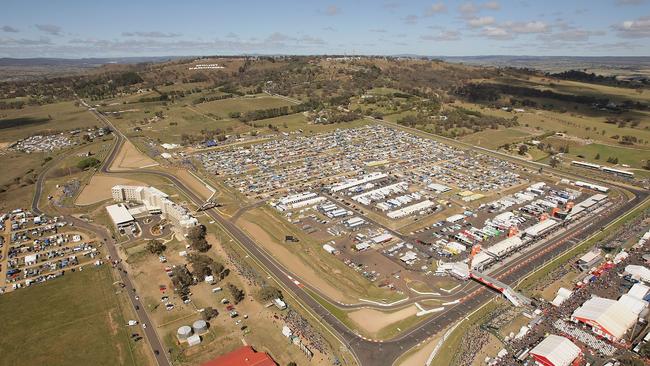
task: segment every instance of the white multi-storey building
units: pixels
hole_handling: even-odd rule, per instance
[[[112,197],[117,202],[135,202],[143,204],[147,210],[149,214],[162,214],[164,218],[170,221],[179,230],[185,235],[188,229],[194,226],[198,225],[198,220],[184,207],[175,203],[169,199],[167,194],[153,187],[117,185],[112,188]]]

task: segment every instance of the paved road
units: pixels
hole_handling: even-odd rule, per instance
[[[299,279],[299,275],[294,274],[287,270],[259,246],[230,220],[222,216],[215,210],[207,210],[207,214],[231,234],[254,257],[308,307],[335,330],[340,336],[342,340],[356,356],[362,365],[391,365],[402,353],[415,345],[458,321],[491,298],[498,295],[473,283],[467,286],[463,292],[456,295],[463,298],[461,303],[446,307],[445,311],[432,316],[415,328],[394,339],[379,343],[361,338],[324,308],[302,288],[297,286],[288,276]],[[512,284],[529,273],[537,266],[568,249],[565,245],[569,239],[579,243],[579,238],[576,233],[580,232],[580,238],[585,238],[592,234],[605,224],[627,211],[645,198],[645,194],[639,192],[635,199],[624,204],[609,214],[600,216],[594,224],[590,219],[547,243],[529,251],[509,264],[507,268],[502,268],[490,274],[508,284]],[[146,171],[146,173],[162,176],[170,180],[196,204],[201,204],[202,200],[172,175],[157,171]],[[369,306],[369,304],[347,305],[350,308],[362,306]],[[421,297],[409,299],[409,303],[428,297]],[[405,306],[401,303],[388,308]],[[511,271],[514,266],[517,270]]]
[[[129,333],[144,333],[157,363],[160,366],[170,366],[171,363],[154,327],[150,326],[152,323],[146,311],[144,305],[139,299],[135,288],[127,272],[118,265],[117,271],[121,281],[125,286],[123,290],[126,291],[130,302],[137,316],[140,326],[129,329]],[[99,241],[103,242],[106,246],[111,259],[120,259],[116,247],[116,242],[109,231],[104,227],[86,222],[73,216],[66,215],[66,221],[73,223],[75,226],[86,230],[95,233]],[[32,201],[31,209],[34,213],[41,214],[43,213],[39,207],[39,203],[43,192],[43,187],[49,168],[43,171],[37,178],[35,194]],[[123,141],[118,138],[113,148],[111,155],[113,160]],[[55,161],[48,166],[56,166]],[[63,155],[60,159],[64,159]]]
[[[288,276],[300,278],[286,269],[260,247],[230,220],[219,214],[214,208],[205,212],[217,222],[278,280],[315,314],[332,328],[338,337],[355,356],[361,365],[389,366],[404,352],[466,316],[490,298],[498,295],[493,292],[473,283],[468,284],[458,295],[458,303],[446,307],[444,312],[434,314],[414,328],[390,340],[377,342],[361,338],[318,303],[304,288],[297,286]],[[647,191],[633,191],[635,198],[606,213],[602,214],[595,219],[582,223],[554,238],[547,243],[524,253],[519,257],[508,263],[507,267],[492,271],[490,275],[510,285],[529,274],[532,270],[594,233],[619,216],[628,211],[646,198]],[[163,171],[149,170],[137,170],[141,174],[149,174],[167,178],[192,201],[199,206],[204,201],[174,176]],[[114,149],[101,167],[102,172],[110,174],[110,166],[126,138],[104,117],[96,113],[97,116],[114,130],[118,140]],[[428,297],[424,295],[409,299],[408,304]],[[371,303],[349,307],[363,306],[372,307]],[[405,303],[386,308],[403,307]]]

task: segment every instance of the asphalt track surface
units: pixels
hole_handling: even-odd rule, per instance
[[[383,306],[362,303],[347,305],[339,304],[322,295],[318,290],[304,283],[296,284],[295,279],[301,283],[299,274],[293,274],[262,249],[246,234],[229,219],[225,218],[214,209],[204,211],[225,230],[278,281],[305,305],[322,323],[326,323],[336,336],[347,348],[361,365],[390,366],[402,354],[418,344],[459,321],[493,297],[500,295],[474,282],[469,282],[453,295],[445,296],[447,301],[456,303],[446,306],[443,312],[435,313],[411,329],[390,340],[380,341],[366,339],[350,329],[312,297],[306,289],[313,291],[340,308],[372,307],[384,310],[400,308],[419,300],[430,298],[441,298],[441,296],[423,295],[416,296],[398,304]],[[537,268],[601,229],[611,222],[645,200],[648,191],[627,189],[634,194],[633,198],[614,207],[594,218],[580,223],[569,230],[565,230],[545,243],[527,251],[515,259],[509,261],[507,266],[493,270],[490,275],[509,285],[513,285]],[[155,175],[169,180],[192,201],[199,206],[204,203],[201,198],[174,176],[163,171],[147,169],[140,169],[137,173]],[[98,118],[112,128],[117,139],[113,149],[101,168],[102,172],[107,174],[114,173],[110,167],[126,138],[102,115],[93,111]],[[156,333],[149,326],[145,331],[153,349],[162,349]],[[97,228],[75,218],[74,223],[97,233]],[[141,305],[139,315],[142,322],[151,323]],[[114,245],[109,236],[109,250],[114,258],[118,257]],[[36,201],[41,194],[42,178],[38,177]],[[168,365],[168,360],[160,354],[157,358],[159,365]],[[132,287],[126,273],[120,272],[125,284]],[[137,304],[135,299],[131,297],[133,304]]]
[[[170,366],[171,364],[166,351],[146,311],[144,305],[140,300],[136,289],[126,271],[118,264],[116,267],[120,280],[125,285],[122,289],[127,295],[139,322],[138,327],[132,327],[127,331],[130,333],[144,334],[156,361],[159,366]],[[112,260],[120,258],[117,251],[116,242],[111,233],[105,227],[89,223],[70,215],[65,215],[66,221],[71,222],[75,226],[94,233],[99,241],[105,245]],[[38,205],[43,192],[43,186],[49,169],[45,169],[37,178],[35,194],[32,201],[31,209],[34,213],[43,214]],[[122,140],[119,137],[111,153],[111,161],[114,159],[122,144]],[[54,166],[56,161],[49,166]],[[110,165],[104,164],[105,167]]]

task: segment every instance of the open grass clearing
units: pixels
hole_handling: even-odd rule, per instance
[[[625,127],[619,127],[614,124],[607,124],[605,116],[594,117],[571,113],[562,113],[544,110],[520,113],[516,113],[520,126],[538,129],[542,132],[563,132],[571,136],[585,139],[589,139],[606,144],[617,144],[619,141],[611,137],[615,136],[623,136],[627,135],[634,136],[645,141],[650,141],[650,129]],[[501,110],[481,106],[476,104],[457,101],[453,104],[470,110],[478,111],[484,114],[505,118],[512,118],[514,113]],[[642,149],[650,149],[650,145],[644,144],[637,146]]]
[[[0,340],[3,355],[0,361],[0,365],[35,365],[39,364],[74,365],[86,364],[101,365],[137,365],[142,364],[132,352],[133,345],[129,338],[131,329],[127,328],[117,300],[109,267],[105,265],[100,268],[88,267],[80,272],[67,274],[63,277],[0,297],[0,330],[4,336]]]
[[[605,97],[615,101],[630,100],[644,102],[650,101],[650,94],[647,90],[641,89],[619,87],[568,80],[550,79],[533,77],[529,80],[547,89],[562,93],[578,95],[593,96],[601,98]]]
[[[228,117],[229,114],[233,112],[238,112],[243,113],[256,110],[275,108],[292,105],[294,104],[280,98],[263,95],[261,96],[250,96],[227,99],[208,102],[194,106],[205,113],[211,113],[219,116],[223,118]]]
[[[534,137],[532,133],[521,128],[501,128],[496,130],[490,129],[464,136],[460,140],[471,144],[491,149],[495,149],[500,146],[507,144],[511,144],[524,141]]]
[[[0,111],[0,141],[15,141],[36,134],[47,133],[70,130],[80,128],[90,128],[101,124],[83,108],[75,106],[75,102],[68,101],[38,106],[27,106],[21,109],[13,109]]]
[[[569,153],[564,155],[580,161],[586,161],[602,165],[613,165],[607,162],[610,157],[618,159],[618,164],[625,164],[635,168],[641,168],[646,161],[650,160],[650,150],[641,149],[637,149],[633,147],[609,145],[594,143],[592,144],[585,144],[570,146]],[[555,146],[561,146],[561,143],[553,144]],[[600,158],[596,159],[597,155]]]

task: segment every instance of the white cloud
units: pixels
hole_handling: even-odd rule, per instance
[[[514,38],[513,35],[503,28],[498,26],[489,26],[482,29],[481,35],[487,38],[498,40],[508,40]]]
[[[493,17],[489,16],[484,16],[486,17],[477,17],[469,19],[467,23],[470,27],[477,28],[494,24],[495,20]]]
[[[506,22],[503,26],[511,31],[515,33],[544,33],[549,31],[550,27],[545,22],[541,21],[531,21],[527,22]]]
[[[420,39],[424,40],[445,41],[456,41],[461,39],[460,34],[460,32],[456,31],[441,31],[437,34],[431,35],[426,35],[420,36]]]
[[[445,12],[447,11],[447,7],[444,3],[440,2],[437,2],[432,5],[426,9],[425,14],[425,16],[432,16],[436,14]]]
[[[123,31],[122,36],[129,37],[134,37],[157,38],[172,38],[179,37],[182,35],[178,33],[168,33],[157,31],[136,31],[134,32],[124,32]]]
[[[312,45],[323,45],[327,43],[324,40],[320,38],[307,35],[306,35],[296,39],[297,44]]]
[[[467,22],[471,27],[474,20],[473,27],[477,28],[482,27],[480,34],[482,37],[498,40],[506,40],[513,39],[522,34],[537,34],[548,33],[551,29],[549,25],[542,21],[516,22],[511,21],[492,25],[494,24],[489,19],[475,18]],[[490,17],[483,17],[486,18],[492,18]]]
[[[320,38],[308,35],[304,35],[292,37],[282,33],[275,32],[262,39],[251,38],[246,40],[241,38],[233,39],[190,40],[167,38],[154,38],[150,39],[136,38],[113,40],[89,38],[80,38],[72,39],[66,43],[53,44],[46,39],[38,40],[13,40],[9,41],[0,39],[0,52],[13,54],[30,52],[23,45],[41,45],[41,47],[30,49],[35,50],[29,55],[90,55],[99,56],[133,54],[142,55],[156,55],[187,54],[191,52],[214,54],[216,50],[226,53],[239,54],[247,52],[291,52],[300,53],[300,49],[309,52],[327,43]]]
[[[474,16],[479,10],[478,6],[471,2],[465,2],[459,6],[459,11],[464,17]]]
[[[292,40],[294,38],[289,37],[289,36],[279,32],[273,32],[266,38],[266,42],[271,43],[276,43],[288,41]]]
[[[282,33],[278,32],[274,32],[267,37],[264,41],[264,43],[276,45],[282,45],[286,44],[297,45],[322,45],[327,43],[322,39],[317,37],[306,35],[299,37],[292,37]]]
[[[542,34],[538,36],[539,39],[548,42],[552,43],[565,42],[585,42],[589,40],[592,36],[600,36],[606,33],[602,31],[593,31],[571,27],[568,27],[558,32],[552,33]]]
[[[501,7],[499,2],[495,1],[489,1],[483,4],[482,5],[483,8],[491,10],[499,10]]]
[[[406,24],[410,24],[412,25],[417,23],[418,18],[416,15],[410,14],[412,15],[407,15],[407,16],[403,18],[403,20]]]
[[[647,0],[618,0],[616,1],[617,5],[639,5],[647,2]]]
[[[55,36],[61,35],[62,29],[60,26],[49,24],[35,24],[36,28],[41,31],[47,33],[51,35],[57,35]]]
[[[6,25],[0,28],[3,32],[14,33],[16,33],[20,31],[16,28]]]
[[[650,37],[650,16],[646,16],[631,20],[627,20],[613,26],[614,29],[618,31],[618,36],[625,38],[641,38]]]
[[[19,39],[11,38],[0,38],[0,46],[39,46],[48,45],[52,44],[51,40],[46,37],[41,37],[38,39],[27,39],[23,38]]]

